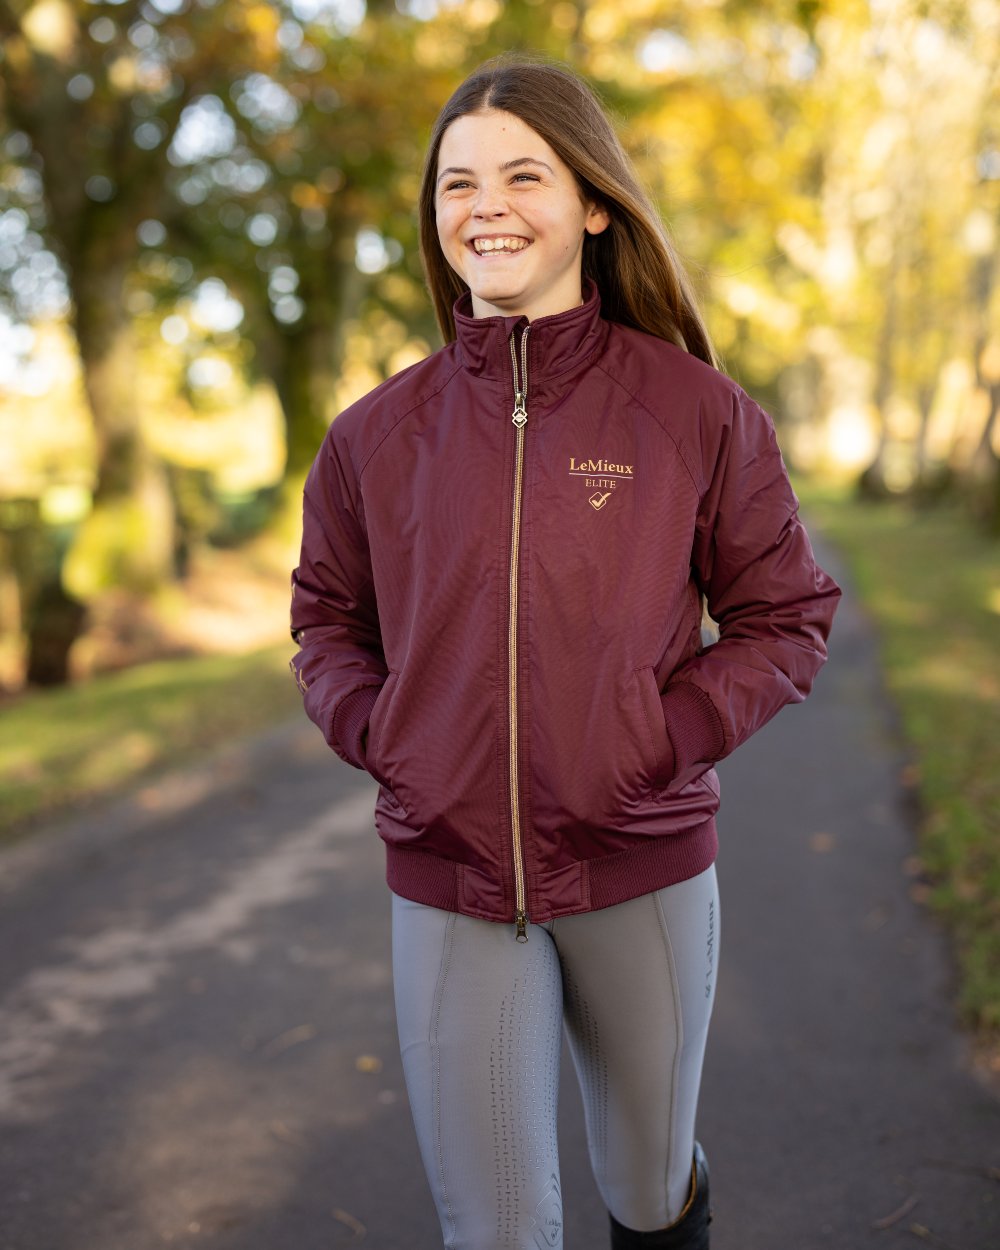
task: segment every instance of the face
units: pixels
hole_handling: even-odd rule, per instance
[[[525,315],[531,320],[577,307],[582,301],[582,252],[585,233],[598,234],[610,224],[606,210],[584,200],[572,172],[541,136],[514,115],[496,109],[461,116],[446,129],[440,146],[435,202],[438,237],[446,260],[470,288],[475,317]]]

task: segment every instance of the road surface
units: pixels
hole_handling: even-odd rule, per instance
[[[389,960],[388,906],[380,844],[371,827],[374,783],[337,762],[305,720],[227,749],[194,769],[36,835],[0,855],[0,1247],[7,1250],[322,1250],[351,1245],[386,1250],[437,1250],[441,1242],[419,1165],[395,1043]],[[911,896],[914,837],[899,784],[902,758],[881,689],[872,635],[849,596],[837,621],[832,657],[810,702],[787,710],[723,766],[721,969],[698,1128],[712,1166],[713,1250],[996,1250],[1000,1243],[1000,1099],[972,1070],[969,1044],[953,1024],[953,974],[942,935]],[[588,1172],[579,1101],[566,1063],[561,1110],[566,1250],[599,1250],[607,1245],[605,1214]]]

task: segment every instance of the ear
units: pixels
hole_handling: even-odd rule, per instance
[[[610,214],[604,206],[598,203],[592,203],[588,208],[588,213],[585,223],[585,230],[587,234],[596,235],[607,229],[610,224]]]

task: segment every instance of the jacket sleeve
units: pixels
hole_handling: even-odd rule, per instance
[[[387,673],[382,645],[368,542],[357,483],[346,451],[339,451],[333,437],[328,435],[306,481],[303,502],[303,534],[300,561],[292,576],[291,630],[300,648],[290,665],[303,696],[306,713],[319,726],[332,749],[348,763],[365,768],[365,741],[369,717]]]
[[[807,534],[798,517],[798,503],[788,479],[770,417],[741,391],[734,392],[732,418],[721,424],[705,449],[706,478],[698,514],[692,556],[692,572],[719,627],[720,639],[674,671],[661,697],[674,759],[672,788],[679,788],[734,750],[787,704],[804,700],[827,655],[826,643],[841,589],[816,563]]]

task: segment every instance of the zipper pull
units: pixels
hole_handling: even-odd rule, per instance
[[[516,933],[516,941],[523,943],[528,941],[526,929],[528,922],[527,914],[522,910],[518,909],[515,913]]]
[[[529,323],[523,330],[520,342],[520,372],[518,366],[518,353],[516,343],[516,329],[511,335],[509,342],[513,377],[514,399],[514,409],[512,415],[512,423],[520,430],[526,425],[528,418],[526,406],[526,397],[528,388],[527,351],[528,335],[531,328]]]

